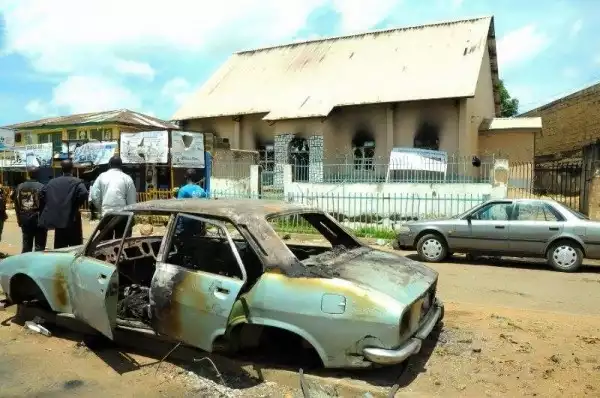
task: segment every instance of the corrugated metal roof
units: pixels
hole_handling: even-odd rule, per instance
[[[500,118],[484,119],[480,126],[480,131],[517,130],[542,130],[542,121],[541,117],[515,117],[513,118]]]
[[[446,98],[473,97],[486,46],[489,48],[493,75],[497,81],[497,68],[493,21],[493,17],[478,18],[372,32],[362,34],[309,41],[235,53],[173,116],[174,120],[260,113],[267,113],[264,120],[273,120],[327,115],[336,106]]]
[[[166,130],[164,129],[178,129],[179,127],[173,123],[126,109],[114,110],[101,112],[78,114],[74,115],[54,117],[11,125],[6,127],[11,129],[20,130],[32,128],[59,126],[72,126],[103,123],[112,123],[126,125],[141,128]]]

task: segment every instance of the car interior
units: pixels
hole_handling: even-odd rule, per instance
[[[140,225],[146,225],[135,215],[123,243],[122,253],[117,264],[117,258],[121,239],[113,232],[127,223],[127,216],[115,216],[112,220],[106,217],[102,221],[100,231],[92,239],[92,243],[88,251],[90,257],[117,265],[119,273],[118,321],[136,322],[134,326],[148,328],[150,323],[149,298],[149,291],[156,268],[156,260],[166,229],[158,232],[144,235]],[[184,214],[178,219],[164,262],[182,267],[191,271],[202,271],[242,280],[242,273],[223,228]],[[247,281],[242,292],[250,289],[262,274],[263,268],[262,263],[251,246],[233,225],[229,224],[227,229],[235,245],[247,275]]]

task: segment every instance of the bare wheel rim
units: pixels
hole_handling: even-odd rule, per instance
[[[568,268],[572,267],[576,263],[578,259],[578,255],[576,251],[573,247],[566,245],[563,245],[556,247],[554,251],[552,256],[555,264],[561,268]]]
[[[442,253],[443,247],[440,241],[436,239],[432,238],[427,240],[422,244],[421,250],[424,256],[429,259],[437,259]]]

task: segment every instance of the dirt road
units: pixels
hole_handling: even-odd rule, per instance
[[[476,264],[460,263],[465,260],[457,256],[452,262],[433,265],[440,273],[438,293],[446,302],[446,316],[443,327],[432,336],[398,380],[399,367],[357,372],[319,371],[315,380],[328,388],[331,396],[350,396],[347,391],[370,391],[376,396],[384,396],[397,380],[401,385],[399,396],[536,396],[567,397],[600,396],[600,266],[590,266],[575,274],[558,273],[537,265],[520,262],[483,261]],[[164,363],[158,371],[155,363],[168,349],[156,354],[141,354],[139,349],[110,346],[98,348],[78,345],[82,336],[69,333],[49,338],[29,332],[10,320],[12,312],[0,312],[0,396],[93,396],[109,394],[116,396],[220,396],[207,393],[207,387],[215,394],[215,386],[197,375],[211,373],[207,364],[191,366],[189,361]],[[289,392],[298,394],[296,369],[278,369],[270,364],[241,366],[236,372],[225,376],[237,396],[283,396]],[[17,233],[9,227],[5,231],[0,251],[8,248],[8,239]],[[254,378],[258,373],[272,383],[266,385]],[[136,343],[143,349],[154,344],[140,340]]]

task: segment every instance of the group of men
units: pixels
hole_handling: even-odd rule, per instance
[[[122,171],[122,160],[117,155],[109,159],[109,170],[100,174],[92,186],[89,193],[83,181],[72,174],[73,164],[69,159],[61,162],[62,175],[51,180],[45,185],[38,181],[38,169],[29,170],[29,180],[18,185],[12,195],[18,224],[22,231],[22,252],[37,251],[44,250],[46,246],[48,230],[55,230],[54,243],[55,249],[71,246],[81,245],[83,241],[83,232],[81,214],[79,210],[86,200],[90,200],[100,210],[102,215],[109,211],[119,210],[128,205],[136,202],[136,190],[132,178]]]
[[[38,169],[29,170],[29,180],[18,185],[12,194],[18,224],[22,231],[22,252],[41,251],[46,248],[48,230],[55,230],[54,249],[83,244],[83,229],[80,208],[87,200],[100,210],[100,216],[112,211],[118,211],[136,202],[136,189],[132,178],[122,171],[122,159],[118,156],[113,156],[108,163],[109,169],[98,176],[88,191],[83,181],[72,174],[74,164],[69,160],[61,161],[62,176],[53,179],[45,185],[38,181]],[[185,174],[186,184],[181,187],[177,194],[177,199],[192,198],[203,198],[207,196],[194,169],[188,169]],[[0,206],[0,237],[3,224],[7,218],[4,200],[4,206]],[[120,231],[118,235],[122,236],[125,231]]]

